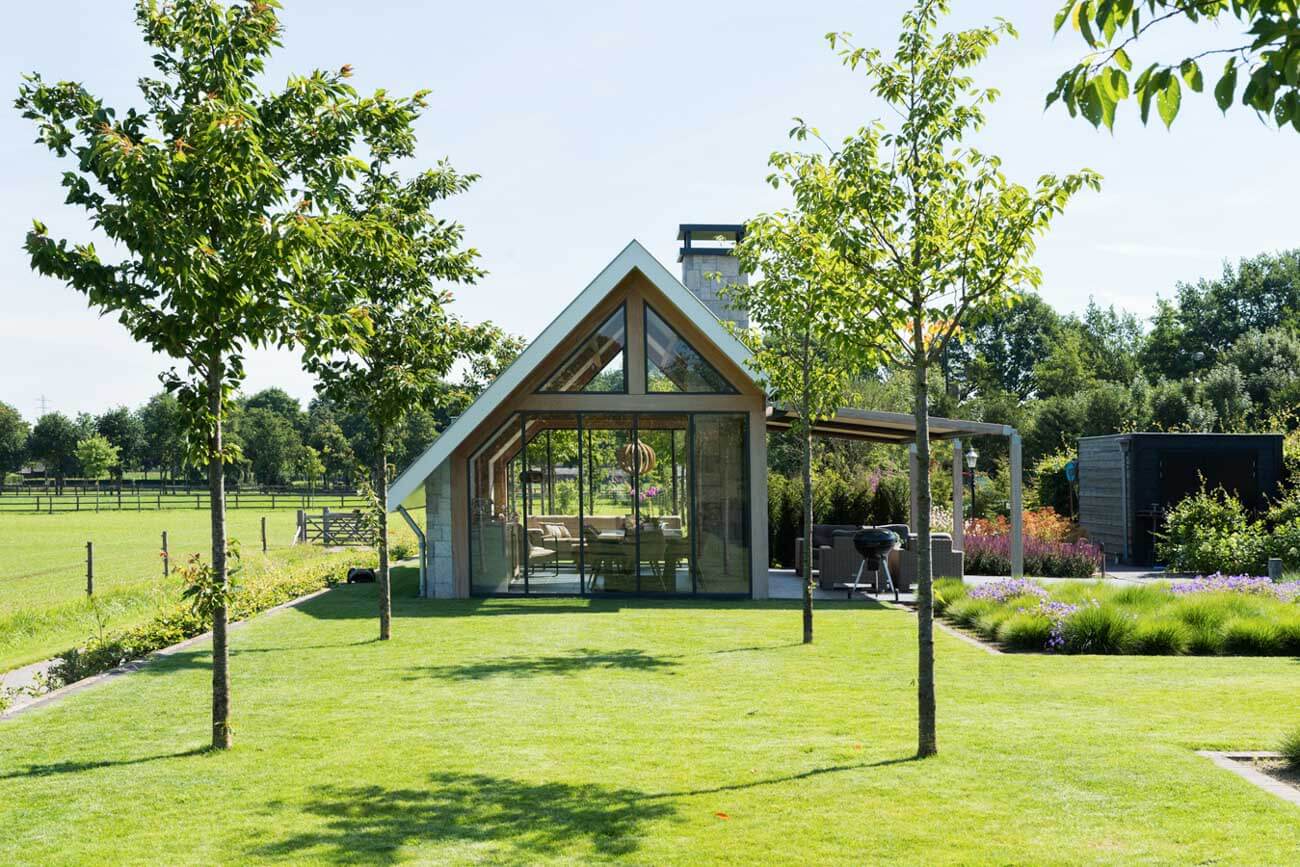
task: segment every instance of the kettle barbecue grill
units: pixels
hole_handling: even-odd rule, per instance
[[[854,591],[864,591],[868,585],[862,583],[863,572],[867,569],[883,574],[887,586],[894,594],[895,602],[899,602],[899,592],[890,575],[888,564],[888,555],[899,543],[899,536],[891,530],[875,527],[869,527],[857,531],[853,536],[854,547],[863,558],[853,582],[843,585],[851,599]],[[874,587],[879,593],[879,582]]]

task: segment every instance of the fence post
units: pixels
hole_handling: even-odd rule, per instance
[[[157,504],[157,508],[160,512],[162,508],[161,503],[161,490],[156,494]]]
[[[162,547],[163,573],[164,577],[169,577],[169,555],[168,532],[164,530],[161,535]]]
[[[80,496],[79,491],[74,491],[75,503],[76,508],[75,509],[78,513],[80,510]]]
[[[323,546],[328,547],[331,541],[330,530],[330,521],[331,513],[329,507],[324,507],[322,515],[322,537]]]
[[[266,516],[261,516],[261,540],[263,553],[266,553],[268,549],[267,541]]]
[[[93,551],[93,542],[89,541],[86,544],[86,592],[88,596],[92,596],[94,591]]]
[[[271,497],[271,510],[274,511],[276,507],[276,496],[274,492],[272,492]]]
[[[305,510],[299,509],[296,516],[297,522],[297,527],[294,542],[294,544],[298,544],[299,542],[306,543],[306,523]]]

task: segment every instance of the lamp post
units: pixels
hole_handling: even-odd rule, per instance
[[[972,520],[976,517],[975,506],[975,472],[979,454],[972,444],[965,454],[965,461],[970,473],[970,515]]]

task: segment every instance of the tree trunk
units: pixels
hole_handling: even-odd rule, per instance
[[[813,492],[811,468],[812,436],[811,422],[804,417],[802,469],[804,527],[803,536],[803,561],[802,566],[804,579],[803,594],[803,643],[813,643],[813,597],[814,581],[812,565],[813,511]]]
[[[209,454],[208,474],[209,478],[211,534],[213,578],[223,592],[223,601],[213,612],[212,639],[213,664],[212,669],[212,745],[214,749],[228,749],[231,745],[230,712],[230,685],[228,665],[227,607],[224,602],[224,591],[228,583],[227,536],[225,505],[223,438],[221,409],[224,374],[223,361],[219,353],[213,353],[208,362],[207,381],[209,410],[213,418],[213,429],[208,442]]]
[[[388,511],[386,459],[386,449],[381,445],[377,450],[378,454],[375,469],[375,490],[379,505],[378,524],[378,556],[379,564],[378,587],[380,627],[380,640],[389,640],[391,636],[391,593],[389,556],[387,531],[388,521],[387,517]],[[378,431],[380,444],[384,435],[382,429]]]
[[[925,757],[937,754],[935,685],[934,678],[933,604],[931,524],[930,451],[928,420],[929,404],[926,349],[919,314],[914,321],[915,354],[913,362],[918,487],[917,496],[918,514],[914,516],[917,535],[917,586],[916,591],[918,626],[918,756]]]

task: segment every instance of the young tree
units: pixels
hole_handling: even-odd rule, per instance
[[[30,428],[17,409],[0,401],[0,483],[4,478],[5,474],[18,471],[22,466],[27,454],[27,442],[30,432]]]
[[[224,438],[224,422],[232,394],[243,379],[246,348],[330,337],[351,327],[348,317],[322,315],[315,290],[326,253],[344,240],[353,245],[373,233],[353,219],[320,207],[363,164],[352,152],[362,138],[381,139],[404,118],[404,106],[382,95],[362,100],[346,82],[351,68],[291,78],[282,90],[269,93],[258,81],[282,34],[274,0],[227,5],[217,0],[136,0],[136,20],[152,53],[155,77],[140,80],[143,106],[118,113],[75,82],[48,84],[36,74],[24,79],[16,106],[39,127],[39,142],[75,165],[63,176],[67,203],[83,208],[121,258],[104,261],[94,245],[55,241],[38,221],[25,242],[33,267],[85,294],[93,307],[114,314],[135,339],[183,364],[163,377],[168,390],[177,396],[192,463],[207,467],[211,501],[211,568],[218,597],[213,607],[212,746],[225,749],[231,742],[226,616],[228,592],[225,473],[235,455]]]
[[[46,477],[53,473],[56,480],[56,492],[62,493],[64,481],[68,474],[75,472],[75,452],[79,437],[75,424],[60,412],[51,412],[39,418],[31,433],[28,444],[30,454],[44,463]]]
[[[99,481],[108,474],[109,469],[118,464],[120,449],[112,444],[107,438],[99,434],[95,434],[78,441],[75,454],[84,477],[95,481],[97,491],[99,487]]]
[[[1131,97],[1138,100],[1142,122],[1147,123],[1153,100],[1165,126],[1171,126],[1180,110],[1184,85],[1194,93],[1202,93],[1206,83],[1199,61],[1227,57],[1213,92],[1218,107],[1226,113],[1235,101],[1240,77],[1245,79],[1239,102],[1267,118],[1270,114],[1279,128],[1289,124],[1300,133],[1300,30],[1296,0],[1068,0],[1055,19],[1056,32],[1071,24],[1088,46],[1091,52],[1060,77],[1047,99],[1048,107],[1060,99],[1073,117],[1081,113],[1092,125],[1112,128],[1118,103]],[[1174,20],[1196,24],[1200,33],[1212,34],[1212,40],[1175,63],[1158,61],[1150,64],[1129,84],[1134,64],[1130,54],[1149,31]],[[1235,20],[1240,25],[1235,34],[1222,24]]]
[[[320,457],[320,453],[312,446],[304,445],[299,448],[296,455],[295,468],[298,475],[307,482],[309,499],[314,492],[325,470],[325,466]]]
[[[803,643],[813,642],[813,590],[815,586],[812,564],[813,497],[812,464],[813,425],[831,417],[846,400],[852,376],[861,368],[861,362],[846,346],[846,322],[854,313],[841,262],[809,221],[821,216],[816,204],[804,198],[818,195],[824,184],[817,174],[825,169],[824,164],[779,153],[771,159],[776,170],[770,181],[790,188],[796,203],[794,211],[763,215],[747,223],[736,254],[745,273],[760,275],[751,284],[729,284],[722,291],[735,307],[746,310],[758,330],[742,335],[752,351],[750,365],[764,383],[770,398],[796,414],[795,433],[800,442],[803,495]]]
[[[866,72],[872,92],[900,118],[893,130],[878,122],[861,128],[829,152],[823,195],[808,198],[826,213],[817,223],[828,227],[827,242],[843,260],[855,291],[863,337],[849,343],[881,354],[911,373],[919,471],[917,553],[919,756],[936,753],[931,546],[930,433],[930,372],[967,319],[983,310],[1013,304],[1017,288],[1037,285],[1041,276],[1030,262],[1036,239],[1080,188],[1100,185],[1097,175],[1086,171],[1061,178],[1045,174],[1032,191],[1007,180],[997,158],[960,145],[965,135],[982,127],[985,107],[996,98],[996,91],[976,88],[967,73],[1003,35],[1015,34],[1009,22],[944,35],[936,32],[940,15],[948,13],[948,0],[921,0],[903,17],[903,28],[894,57],[851,45],[842,33],[827,37],[848,68]],[[801,120],[792,133],[797,139],[821,136]]]
[[[393,437],[409,413],[429,397],[460,355],[466,352],[475,333],[445,311],[452,295],[434,282],[473,283],[482,273],[475,264],[477,250],[462,248],[463,228],[458,224],[435,216],[432,209],[439,202],[468,188],[477,176],[457,173],[446,161],[406,182],[390,167],[391,161],[412,156],[415,142],[413,133],[400,145],[378,150],[359,190],[338,195],[337,207],[359,220],[375,221],[400,240],[380,256],[360,246],[343,246],[335,258],[334,304],[359,314],[367,324],[368,334],[364,346],[313,346],[305,356],[305,365],[319,377],[318,390],[332,400],[362,413],[373,431],[373,462],[370,469],[375,498],[374,513],[377,526],[380,640],[391,638],[391,588],[388,547],[388,466]]]

